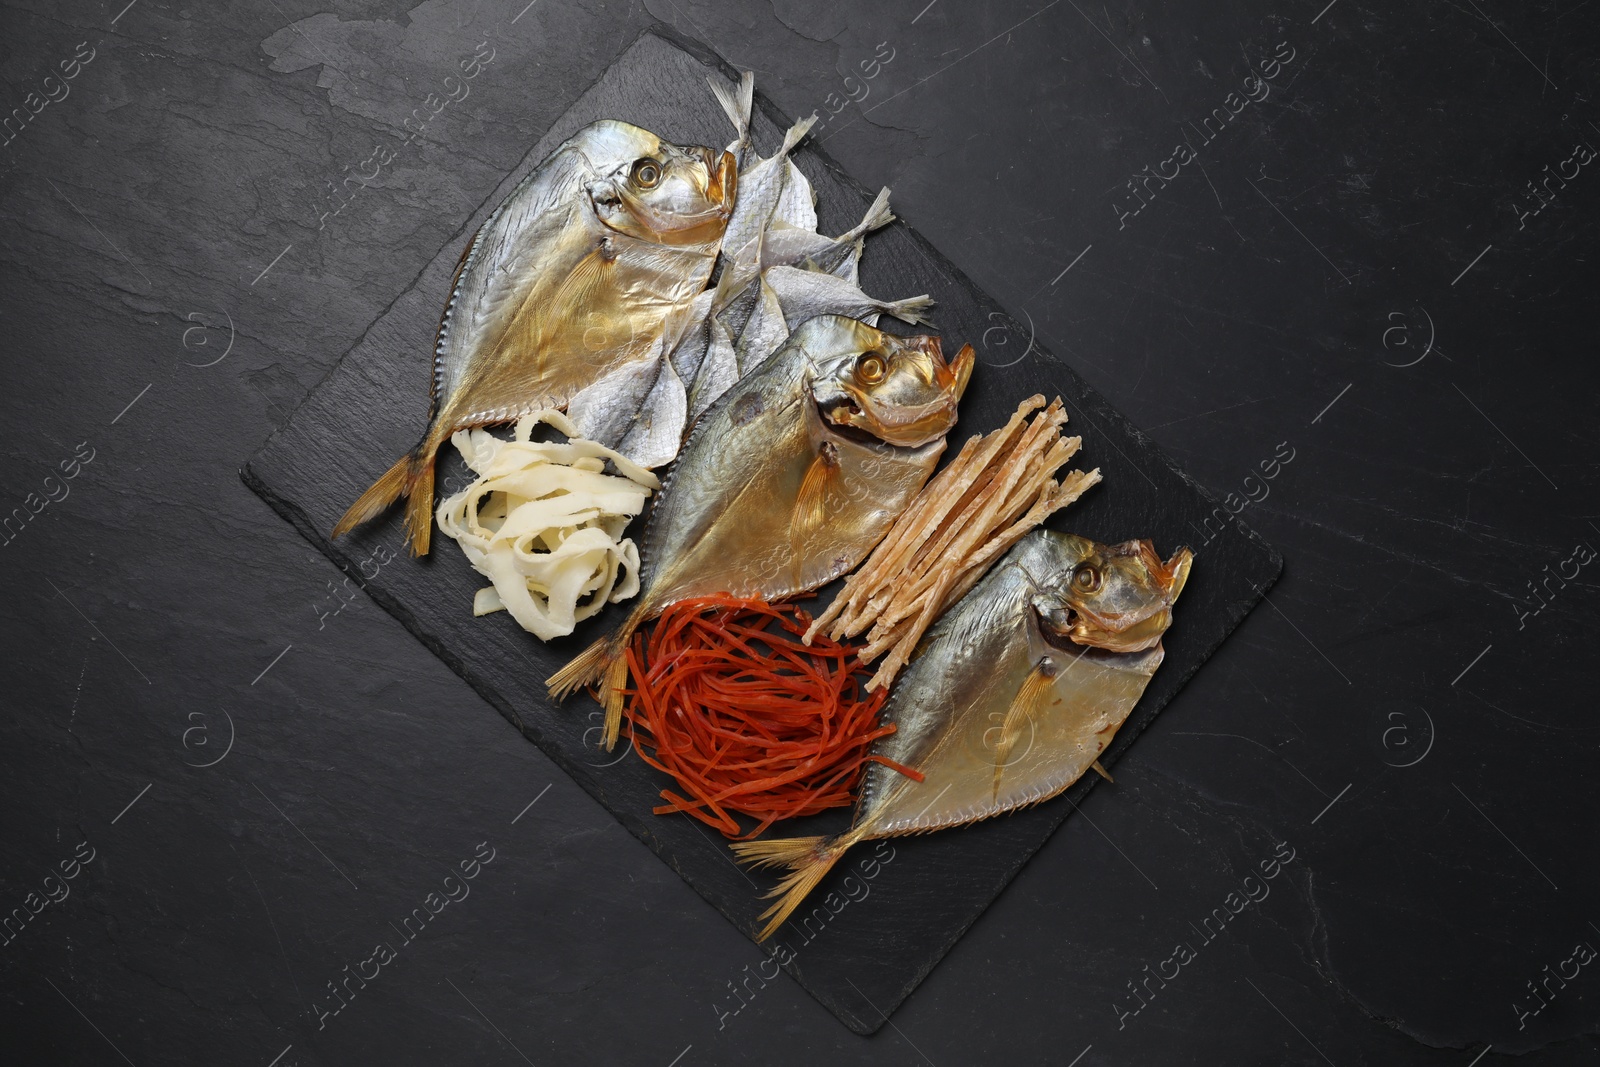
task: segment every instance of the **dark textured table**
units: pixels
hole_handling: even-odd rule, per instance
[[[24,1063],[739,1063],[1358,1064],[1589,1063],[1598,1051],[1593,773],[1596,508],[1593,331],[1597,13],[1585,4],[1229,3],[928,5],[440,2],[414,7],[32,3],[5,8],[0,311],[14,375],[4,393],[5,817],[0,823],[0,1061]],[[1038,340],[1285,556],[1282,581],[1138,740],[906,1003],[869,1039],[850,1032],[785,975],[765,980],[761,952],[360,588],[241,483],[238,469],[402,296],[583,91],[652,26],[707,43],[790,115],[822,110],[819,144],[856,181],[893,186],[896,211],[1022,325],[979,337],[990,374]]]

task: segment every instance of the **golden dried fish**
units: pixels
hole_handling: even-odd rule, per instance
[[[413,554],[426,554],[430,539],[435,454],[455,430],[513,421],[534,410],[565,407],[587,388],[596,388],[590,407],[638,405],[640,379],[661,354],[673,316],[685,316],[695,296],[704,289],[734,205],[737,179],[734,156],[702,147],[670,145],[645,129],[617,121],[600,121],[579,131],[527,177],[490,217],[463,254],[437,340],[429,427],[421,442],[357,500],[333,530],[336,537],[375,517],[401,496],[408,498],[406,533]],[[657,379],[650,377],[643,390],[647,396]]]
[[[922,782],[874,762],[867,771],[851,829],[834,838],[806,837],[745,842],[731,846],[744,862],[790,869],[770,895],[779,899],[765,914],[764,940],[789,916],[847,849],[859,842],[966,824],[1049,799],[1063,791],[1091,768],[1131,712],[1163,658],[1161,638],[1172,622],[1172,606],[1186,583],[1193,557],[1185,547],[1164,563],[1148,540],[1110,546],[1042,529],[1027,536],[937,624],[893,690],[885,715],[897,730],[874,744],[873,752],[921,773]]]
[[[554,699],[599,679],[606,712],[605,745],[616,739],[628,671],[624,651],[634,631],[674,601],[715,593],[778,599],[821,586],[855,567],[927,480],[940,454],[976,358],[968,345],[948,364],[935,337],[897,338],[850,319],[828,315],[799,326],[785,346],[728,392],[699,419],[656,503],[643,541],[643,590],[621,628],[596,642],[548,681]]]

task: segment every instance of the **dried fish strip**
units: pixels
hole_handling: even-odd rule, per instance
[[[1067,418],[1060,398],[1046,406],[1042,395],[1024,400],[1005,427],[970,439],[948,467],[932,479],[807,632],[807,641],[825,630],[835,641],[869,632],[859,657],[866,664],[884,657],[867,688],[874,690],[889,684],[910,659],[919,641],[939,615],[974,586],[994,561],[1050,515],[1075,501],[1101,478],[1099,470],[1066,472],[1058,480],[1054,474],[1078,452],[1082,438],[1061,435]]]

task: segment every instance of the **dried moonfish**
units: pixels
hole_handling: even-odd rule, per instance
[[[856,843],[969,823],[1050,799],[1090,770],[1134,707],[1163,658],[1161,642],[1192,565],[1192,552],[1183,548],[1164,563],[1147,540],[1107,546],[1074,536],[1041,530],[1027,536],[939,622],[891,694],[886,717],[898,730],[875,743],[871,752],[922,773],[919,781],[875,762],[868,770],[851,829],[834,838],[804,837],[738,843],[731,846],[744,862],[790,869],[769,896],[777,897],[759,937],[765,940],[790,915],[846,850]]]
[[[947,365],[936,337],[897,338],[853,320],[831,316],[810,320],[794,332],[784,347],[731,390],[702,416],[668,477],[646,530],[644,588],[630,616],[614,634],[603,637],[548,681],[554,699],[599,679],[606,711],[605,745],[615,742],[628,672],[624,651],[633,633],[672,601],[718,593],[775,600],[818,587],[855,567],[927,480],[941,452],[975,359],[968,345]]]
[[[465,251],[438,335],[429,427],[421,442],[359,498],[332,531],[336,537],[383,512],[396,498],[407,497],[407,537],[414,555],[427,553],[431,530],[434,461],[438,449],[456,430],[512,421],[528,412],[566,406],[591,387],[588,409],[624,408],[630,417],[659,384],[650,366],[678,341],[666,335],[676,321],[679,332],[696,295],[704,289],[735,202],[737,175],[733,155],[665,143],[653,133],[626,123],[602,120],[582,129],[532,172],[491,216]]]

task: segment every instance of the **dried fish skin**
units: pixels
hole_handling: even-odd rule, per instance
[[[606,744],[614,743],[627,667],[622,653],[633,632],[674,600],[717,593],[778,599],[818,587],[855,567],[932,474],[973,364],[969,345],[952,365],[944,362],[937,338],[898,338],[846,317],[824,316],[802,324],[775,354],[739,381],[701,416],[666,480],[642,540],[643,589],[630,616],[617,632],[598,641],[548,682],[555,700],[599,677],[607,715]]]
[[[747,842],[732,846],[742,861],[790,869],[769,896],[777,897],[759,938],[769,937],[849,847],[859,842],[962,825],[1040,802],[1059,794],[1089,770],[1131,713],[1163,658],[1160,636],[1172,623],[1172,607],[1188,579],[1194,556],[1185,547],[1164,563],[1147,540],[1107,546],[1071,535],[1038,529],[1023,539],[933,628],[892,692],[885,716],[897,730],[876,742],[872,752],[922,773],[921,782],[880,765],[869,766],[851,829],[833,839],[813,837]]]
[[[400,496],[407,496],[407,537],[414,555],[426,554],[430,538],[434,457],[455,430],[512,421],[534,410],[564,407],[579,391],[631,365],[659,359],[667,325],[704,289],[736,199],[737,173],[733,156],[702,147],[672,145],[638,126],[606,119],[580,130],[528,176],[488,219],[464,253],[437,338],[430,423],[424,438],[353,505],[333,531],[335,537],[374,517]]]

